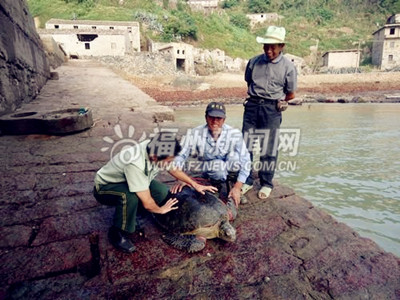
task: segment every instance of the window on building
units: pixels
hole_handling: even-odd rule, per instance
[[[389,62],[393,62],[393,55],[389,55],[388,58],[388,60]]]
[[[92,29],[96,29],[97,27],[96,26],[92,26]]]
[[[78,29],[78,26],[76,25],[73,26],[74,29]]]
[[[181,53],[180,52],[180,50],[177,50],[177,54]]]
[[[54,25],[55,30],[56,29],[59,29],[59,25]]]
[[[110,26],[109,29],[112,30],[115,28],[112,26]]]
[[[394,35],[395,33],[395,28],[390,28],[390,35]]]
[[[90,43],[85,43],[85,48],[86,50],[90,50]]]
[[[185,50],[182,50],[182,54],[185,54]]]
[[[99,36],[96,34],[77,34],[77,37],[80,42],[90,42],[97,38]]]

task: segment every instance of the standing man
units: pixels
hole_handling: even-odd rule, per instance
[[[287,102],[295,97],[294,92],[297,86],[297,75],[295,67],[291,61],[282,55],[285,44],[285,27],[268,26],[265,36],[256,38],[258,43],[263,44],[264,53],[250,59],[246,67],[245,78],[248,88],[248,97],[244,103],[245,108],[244,113],[242,130],[245,140],[249,141],[249,136],[264,133],[264,138],[259,138],[261,150],[259,175],[261,188],[257,195],[261,199],[268,198],[273,187],[272,178],[273,180],[277,159],[277,143],[282,116],[281,112],[287,108]],[[253,187],[253,179],[250,174],[242,188],[242,193],[245,193]]]
[[[96,173],[95,179],[94,196],[99,203],[116,207],[113,220],[113,226],[109,228],[108,237],[110,242],[114,247],[123,252],[130,253],[135,252],[135,247],[129,238],[129,234],[134,232],[136,227],[136,217],[138,208],[143,208],[153,213],[164,214],[172,210],[177,209],[177,199],[173,198],[166,201],[169,189],[166,185],[154,179],[160,170],[160,168],[167,168],[181,149],[179,142],[174,138],[170,132],[161,132],[151,139],[122,150],[119,154],[115,155],[111,160]],[[215,188],[211,186],[204,186],[196,183],[190,177],[180,170],[172,169],[168,172],[176,178],[186,183],[202,194],[206,191],[216,192]]]
[[[230,190],[228,196],[234,199],[236,206],[247,201],[241,194],[241,189],[243,184],[246,180],[250,173],[251,165],[250,155],[243,140],[242,133],[237,129],[225,124],[226,114],[226,110],[224,104],[220,102],[210,102],[207,107],[205,113],[206,124],[197,127],[190,130],[186,136],[182,151],[175,157],[175,162],[179,167],[183,167],[184,162],[192,155],[196,155],[201,164],[202,177],[210,179],[212,185],[219,188],[219,192],[223,185],[227,183],[228,178],[233,180],[233,186]],[[234,176],[228,176],[229,173]]]

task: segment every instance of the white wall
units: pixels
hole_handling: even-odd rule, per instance
[[[65,20],[51,19],[45,24],[46,32],[42,34],[51,35],[56,42],[60,43],[68,55],[78,55],[99,56],[104,55],[121,56],[135,52],[140,52],[140,31],[138,22],[117,22],[74,20]],[[98,37],[91,41],[79,41],[77,34],[84,34],[97,35]],[[89,44],[90,49],[86,49],[85,44]]]
[[[117,56],[121,56],[125,55],[126,49],[125,37],[122,35],[106,35],[104,34],[99,36],[92,41],[89,42],[79,41],[76,34],[54,34],[52,36],[55,41],[60,44],[67,54],[68,56],[72,55],[85,56],[99,56],[106,55]],[[86,42],[90,45],[90,49],[86,49],[85,46]]]
[[[329,53],[325,55],[324,60],[324,65],[328,67],[338,68],[359,67],[359,53],[357,52],[329,52]]]

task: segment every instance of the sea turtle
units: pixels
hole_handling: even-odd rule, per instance
[[[233,200],[230,198],[226,204],[212,193],[207,192],[203,195],[188,187],[184,187],[180,193],[169,196],[178,198],[178,209],[173,210],[166,214],[155,214],[156,221],[164,230],[163,240],[168,244],[180,249],[188,251],[190,253],[202,250],[205,246],[207,239],[219,238],[231,242],[235,241],[236,237],[236,229],[228,222],[232,220],[237,216],[237,211]]]

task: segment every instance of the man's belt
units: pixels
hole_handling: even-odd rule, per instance
[[[252,97],[247,98],[245,102],[249,102],[261,105],[266,104],[276,104],[277,102],[277,100],[271,99],[266,99],[261,97],[257,97],[251,96]]]

